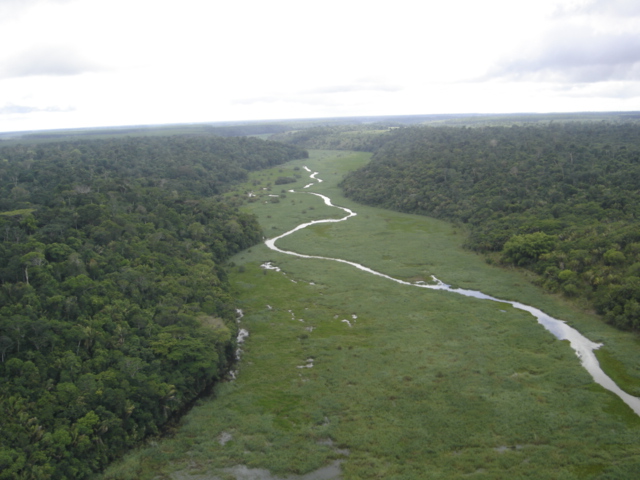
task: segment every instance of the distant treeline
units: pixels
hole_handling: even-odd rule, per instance
[[[338,125],[313,127],[297,131],[284,133],[272,136],[271,138],[278,141],[311,149],[348,150],[372,152],[383,146],[391,137],[392,130],[398,128],[400,124],[373,123],[364,125]]]
[[[128,138],[0,147],[0,479],[85,479],[162,427],[228,370],[234,356],[236,331],[235,310],[222,263],[232,254],[261,241],[262,235],[256,219],[215,196],[231,183],[246,179],[247,172],[308,155],[298,147],[255,139],[210,137],[169,137]]]
[[[207,124],[199,124],[171,125],[94,128],[45,131],[8,134],[0,134],[0,141],[5,137],[12,145],[17,137],[21,143],[38,143],[44,141],[69,141],[85,139],[118,138],[118,137],[173,136],[189,137],[219,135],[217,136],[230,137],[275,134],[291,130],[291,126],[284,124],[258,123],[254,124],[223,125],[219,126]]]
[[[490,127],[417,127],[396,129],[380,135],[383,145],[377,149],[370,164],[346,177],[342,183],[345,195],[367,204],[408,212],[428,215],[463,223],[469,227],[468,247],[479,252],[499,252],[501,262],[531,269],[539,275],[539,281],[546,289],[580,299],[592,306],[610,323],[624,329],[640,330],[640,128],[637,124],[581,123],[576,122],[534,126]]]
[[[249,124],[247,125],[213,126],[207,128],[211,133],[222,136],[247,136],[254,135],[275,134],[284,132],[290,130],[290,126],[282,124]]]

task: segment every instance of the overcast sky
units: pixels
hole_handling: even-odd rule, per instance
[[[404,115],[408,114],[608,111],[640,110],[640,0],[324,0],[320,2],[283,0],[0,0],[0,132],[55,128],[366,115]]]

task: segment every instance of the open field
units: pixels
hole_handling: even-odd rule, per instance
[[[400,285],[337,262],[290,257],[260,245],[236,255],[230,272],[245,315],[241,326],[249,331],[236,380],[219,385],[213,396],[194,408],[172,435],[130,455],[103,476],[109,479],[141,478],[210,479],[252,478],[441,479],[590,478],[627,479],[640,477],[640,419],[616,397],[594,384],[567,343],[556,340],[529,315],[506,305]],[[278,247],[306,254],[338,257],[358,262],[386,274],[409,280],[428,279],[432,274],[447,283],[532,305],[568,322],[592,340],[604,343],[605,366],[633,394],[640,377],[639,346],[635,337],[609,328],[595,317],[533,287],[520,272],[488,266],[483,258],[461,249],[465,231],[441,221],[361,206],[341,197],[337,184],[345,172],[367,162],[368,155],[319,151],[308,159],[256,174],[238,191],[257,195],[246,207],[258,215],[266,235],[274,237],[308,220],[343,216],[341,211],[327,207],[320,198],[300,192],[309,181],[306,165],[324,181],[310,188],[359,214],[342,223],[316,225],[279,240]],[[277,176],[301,176],[295,184],[273,185]],[[271,262],[283,271],[261,269],[263,262]]]

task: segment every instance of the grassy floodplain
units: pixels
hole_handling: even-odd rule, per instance
[[[127,478],[222,479],[242,478],[447,479],[568,479],[591,478],[624,479],[640,477],[640,419],[617,398],[594,383],[566,342],[557,341],[529,315],[508,305],[400,285],[337,262],[291,257],[259,245],[236,256],[230,272],[245,315],[241,323],[249,332],[236,380],[217,385],[213,396],[194,408],[172,435],[135,452],[104,474],[105,479]],[[342,223],[316,225],[279,240],[279,248],[355,261],[386,274],[409,280],[428,279],[432,274],[447,283],[535,306],[568,322],[592,340],[605,343],[606,363],[632,391],[640,376],[636,337],[613,330],[595,318],[532,286],[520,272],[488,266],[483,258],[460,249],[465,233],[458,227],[428,218],[361,206],[342,197],[337,184],[345,172],[369,161],[366,153],[315,151],[308,160],[291,162],[273,170],[255,173],[248,184],[239,188],[240,195],[256,194],[246,207],[258,215],[266,235],[274,237],[308,220],[343,216],[341,211],[325,206],[320,198],[303,193],[309,181],[306,165],[324,181],[310,188],[359,214]],[[296,184],[274,185],[276,177],[301,175]],[[281,268],[280,272],[259,267],[268,261]]]

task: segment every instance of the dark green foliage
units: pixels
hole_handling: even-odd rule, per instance
[[[294,183],[298,180],[294,177],[289,177],[279,176],[274,182],[275,185],[279,185],[291,183]]]
[[[520,235],[515,235],[506,242],[503,248],[503,257],[506,261],[517,265],[524,266],[536,262],[542,255],[552,251],[556,240],[555,236],[548,235],[540,231],[535,233]]]
[[[234,356],[235,312],[222,262],[229,256],[260,241],[261,231],[255,218],[212,196],[230,182],[245,179],[247,171],[277,164],[307,153],[293,147],[254,139],[161,137],[71,142],[0,148],[0,233],[0,479],[43,478],[63,479],[86,478],[151,434],[156,433],[226,371]]]
[[[481,252],[500,252],[503,262],[527,267],[539,274],[540,283],[549,290],[587,299],[611,323],[626,329],[640,330],[640,126],[632,123],[611,124],[594,122],[525,126],[468,128],[442,127],[397,129],[384,135],[386,141],[366,167],[347,176],[342,185],[347,196],[368,204],[462,222],[469,226],[468,247]]]

